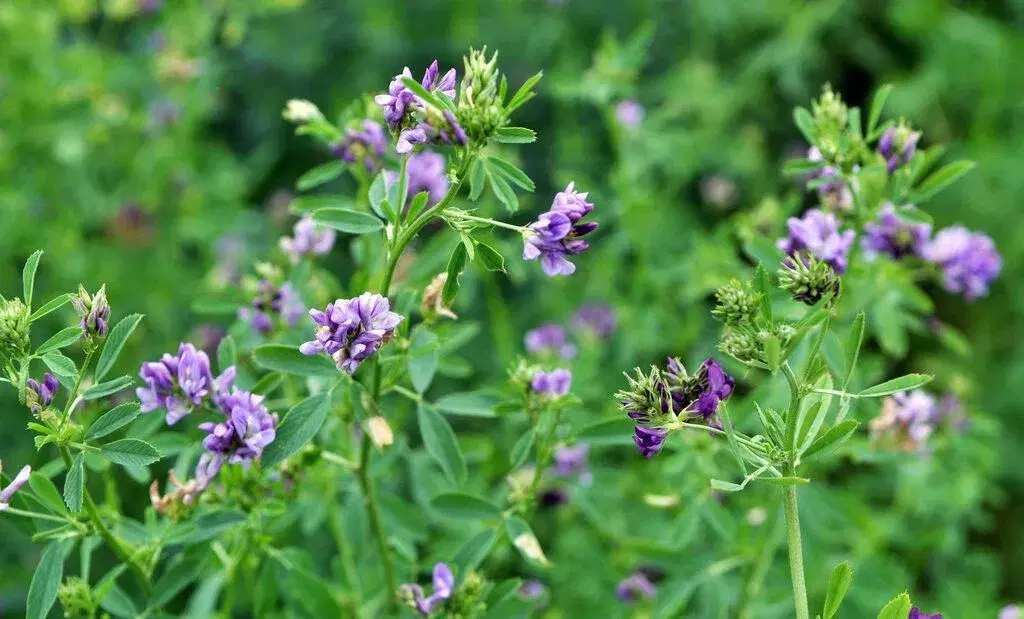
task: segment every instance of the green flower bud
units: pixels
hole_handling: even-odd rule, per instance
[[[90,619],[95,616],[98,604],[94,599],[91,588],[85,580],[77,576],[69,576],[60,585],[57,592],[65,617],[72,618]]]
[[[14,359],[23,356],[27,351],[30,345],[29,332],[29,312],[27,306],[18,298],[3,302],[0,306],[0,358]]]
[[[758,311],[759,295],[755,293],[749,282],[741,282],[737,279],[732,279],[730,283],[719,288],[716,292],[716,305],[712,312],[715,317],[727,325],[732,326],[739,326],[749,324],[756,316]]]
[[[815,123],[819,131],[826,134],[837,134],[846,128],[848,120],[848,108],[837,93],[833,90],[830,84],[825,84],[821,97],[816,101],[812,101],[812,111]]]
[[[497,65],[497,51],[488,60],[485,47],[481,50],[470,50],[468,57],[464,57],[464,76],[459,93],[457,119],[473,143],[482,144],[499,128],[505,124],[503,104],[499,95],[500,80]]]
[[[719,343],[719,350],[743,363],[749,363],[759,360],[761,346],[758,338],[745,331],[729,329],[724,333]]]
[[[780,287],[790,293],[794,299],[802,302],[811,307],[827,295],[838,295],[840,291],[840,278],[828,264],[812,256],[808,257],[794,255],[785,260],[779,272]]]

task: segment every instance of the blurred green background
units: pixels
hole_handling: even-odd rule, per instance
[[[998,601],[1024,600],[1024,422],[1016,389],[1024,380],[1024,355],[1020,351],[1024,298],[1014,288],[1024,274],[1024,239],[1018,210],[1024,196],[1024,3],[923,0],[844,2],[690,0],[633,2],[462,0],[424,2],[309,0],[10,0],[0,7],[0,290],[19,290],[21,263],[37,247],[46,251],[36,285],[41,299],[82,284],[92,289],[105,282],[116,313],[146,313],[142,334],[120,360],[124,372],[189,337],[200,343],[231,320],[200,315],[191,304],[201,291],[245,272],[291,227],[287,206],[297,175],[330,156],[293,134],[279,114],[287,98],[307,98],[335,117],[358,97],[381,91],[405,64],[416,73],[434,59],[461,69],[461,56],[472,45],[497,49],[512,85],[543,68],[541,96],[523,109],[517,123],[538,130],[539,142],[521,149],[522,166],[538,183],[536,195],[522,197],[522,210],[533,215],[570,179],[590,192],[606,234],[570,282],[551,282],[516,264],[514,243],[504,246],[514,281],[470,280],[460,312],[481,320],[493,345],[476,352],[483,375],[498,378],[521,348],[522,332],[546,320],[565,321],[583,300],[608,301],[619,314],[620,334],[580,395],[605,409],[623,370],[676,352],[689,359],[711,350],[718,329],[706,313],[712,290],[743,268],[735,235],[752,219],[775,216],[799,199],[799,190],[778,172],[784,159],[804,147],[790,118],[793,105],[806,105],[828,81],[852,104],[863,104],[882,83],[895,84],[887,113],[908,117],[930,144],[946,143],[952,155],[978,161],[978,169],[927,205],[939,226],[960,222],[993,236],[1006,262],[990,297],[972,304],[932,289],[936,315],[969,336],[969,356],[937,351],[924,334],[910,330],[907,351],[883,351],[905,367],[935,371],[939,382],[960,394],[982,421],[963,452],[938,453],[930,464],[835,473],[851,487],[820,501],[858,515],[837,531],[809,516],[808,545],[831,559],[871,530],[885,538],[872,547],[893,563],[857,573],[855,602],[878,609],[894,572],[956,617],[994,616]],[[19,607],[37,551],[0,524],[0,607]],[[8,466],[34,460],[23,428],[27,413],[5,392],[0,419],[0,455]],[[553,607],[562,616],[584,616],[597,602],[598,580],[572,584],[567,573],[563,585],[579,587]],[[637,99],[648,113],[638,134],[628,134],[614,122],[615,106],[624,99]],[[621,451],[609,460],[629,469],[615,484],[644,479],[645,472]],[[555,556],[584,563],[602,558],[563,548]],[[922,509],[891,521],[892,501]],[[584,534],[568,525],[559,546],[568,546]],[[346,268],[345,252],[335,252],[331,263]]]

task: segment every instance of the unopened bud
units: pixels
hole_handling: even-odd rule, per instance
[[[315,104],[307,100],[299,99],[291,99],[287,103],[285,108],[282,113],[283,118],[291,122],[299,124],[306,124],[323,119],[323,115]]]
[[[779,279],[780,287],[790,293],[794,299],[802,302],[811,307],[827,295],[837,295],[840,290],[840,279],[831,266],[824,262],[812,256],[807,257],[797,254],[786,259],[779,272]]]
[[[727,325],[734,326],[749,324],[755,317],[758,311],[759,295],[754,292],[749,282],[741,282],[734,278],[730,283],[716,290],[716,305],[712,314]]]
[[[394,440],[393,431],[385,418],[381,416],[374,416],[367,420],[366,428],[371,440],[378,449],[393,445]]]
[[[29,333],[29,310],[19,298],[14,298],[0,304],[0,357],[11,358],[19,357],[26,352],[30,344]]]
[[[455,320],[459,317],[448,307],[444,304],[443,297],[443,289],[447,279],[447,273],[443,272],[436,276],[424,290],[421,306],[421,310],[427,322],[432,321],[438,317],[443,317]]]

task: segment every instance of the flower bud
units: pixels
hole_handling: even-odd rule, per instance
[[[812,111],[815,123],[820,133],[827,134],[837,134],[846,128],[848,116],[848,108],[837,93],[833,90],[830,84],[826,84],[820,98],[812,103]]]
[[[747,363],[758,360],[760,355],[760,344],[756,338],[745,331],[735,330],[727,330],[723,335],[719,343],[719,349],[726,354],[742,362]]]
[[[796,254],[785,260],[779,272],[780,287],[790,293],[794,299],[802,302],[811,307],[827,295],[838,295],[840,290],[840,279],[831,266],[824,262],[812,256],[803,256]]]
[[[72,305],[81,319],[80,325],[83,332],[83,338],[88,340],[99,339],[105,337],[109,328],[110,307],[107,300],[104,284],[93,296],[89,294],[84,287],[80,284],[78,296],[71,298]]]
[[[455,320],[459,317],[448,307],[444,304],[443,297],[443,289],[447,279],[447,273],[443,272],[436,276],[424,290],[421,306],[421,311],[426,321],[431,322],[435,321],[438,317],[443,317]]]
[[[393,431],[385,418],[381,416],[375,416],[367,419],[366,429],[373,443],[378,449],[390,446],[394,443]]]
[[[481,50],[470,50],[468,57],[464,57],[465,74],[460,90],[458,104],[458,120],[472,141],[478,143],[483,143],[505,122],[504,113],[498,94],[499,82],[499,74],[497,68],[497,51],[488,60],[485,47]]]
[[[298,124],[305,124],[324,119],[323,115],[315,104],[307,100],[297,99],[291,99],[287,103],[285,108],[282,113],[283,118],[291,122]]]
[[[716,305],[712,312],[714,316],[727,325],[736,326],[749,324],[756,316],[758,309],[759,295],[754,292],[749,282],[741,282],[734,278],[730,283],[716,290]]]
[[[76,576],[68,576],[59,586],[57,592],[59,600],[64,612],[64,617],[71,618],[89,618],[95,616],[98,604],[94,599],[91,588],[86,580]]]
[[[4,301],[0,307],[0,357],[14,358],[22,356],[28,349],[30,344],[29,335],[29,310],[19,298]]]

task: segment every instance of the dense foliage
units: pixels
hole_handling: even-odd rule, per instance
[[[41,6],[20,0],[0,10],[0,253],[0,394],[5,412],[0,443],[0,610],[41,616],[381,616],[932,617],[1011,617],[1022,597],[1020,432],[1013,387],[1024,366],[1013,344],[1022,309],[1011,290],[1021,268],[1011,205],[1022,189],[1014,164],[1021,162],[1020,8],[959,9],[942,2],[721,5],[534,3],[437,4],[411,11],[402,3],[70,1]]]

